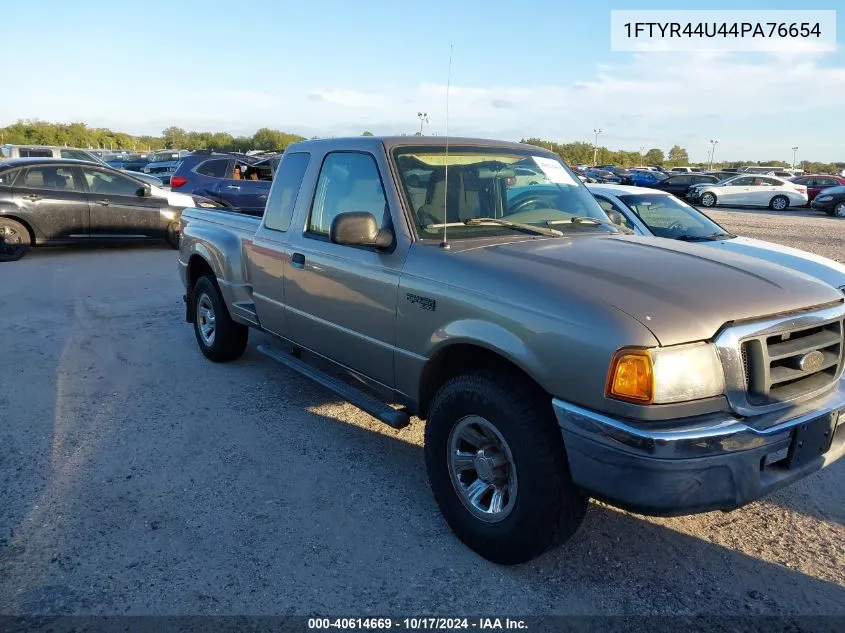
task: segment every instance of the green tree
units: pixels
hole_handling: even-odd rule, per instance
[[[162,135],[164,146],[168,149],[178,149],[184,147],[187,135],[184,129],[172,126],[163,130]]]
[[[688,165],[689,161],[689,157],[687,151],[683,148],[677,145],[673,145],[668,154],[668,164],[672,166]]]
[[[373,133],[368,130],[366,130],[360,135],[363,136],[373,136]]]
[[[664,153],[661,149],[657,148],[652,148],[645,154],[644,159],[645,163],[649,165],[661,165],[665,162],[665,157]]]

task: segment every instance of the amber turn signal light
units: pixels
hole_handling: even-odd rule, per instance
[[[607,396],[640,404],[649,404],[653,398],[653,369],[651,357],[647,350],[624,349],[618,351],[614,356],[608,377],[606,392]]]

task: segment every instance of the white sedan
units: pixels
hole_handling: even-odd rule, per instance
[[[652,236],[702,244],[719,250],[753,257],[790,268],[814,277],[845,292],[845,266],[837,262],[805,251],[755,239],[733,235],[698,210],[667,192],[652,189],[630,186],[603,184],[586,185],[613,223],[639,235]]]
[[[807,188],[779,177],[763,175],[741,175],[718,183],[695,185],[688,190],[686,196],[687,200],[705,207],[712,207],[717,205],[736,206],[762,206],[777,210],[784,210],[791,206],[806,206],[808,202]]]

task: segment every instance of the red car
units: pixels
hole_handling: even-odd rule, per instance
[[[806,174],[792,179],[791,182],[799,185],[803,185],[807,187],[808,203],[812,201],[820,191],[829,187],[845,185],[845,178],[837,176],[821,174],[815,175],[806,175]]]

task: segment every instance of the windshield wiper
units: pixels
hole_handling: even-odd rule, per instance
[[[590,223],[598,225],[607,226],[611,227],[624,233],[633,234],[634,232],[625,227],[621,227],[611,222],[588,216],[574,216],[565,220],[547,220],[545,224],[548,226],[562,225],[566,224],[573,225],[578,225],[584,223]]]
[[[698,235],[685,234],[672,238],[678,240],[691,242],[698,241],[713,241],[721,239],[731,239],[737,236],[723,232],[716,232],[711,234],[702,236]]]
[[[465,222],[458,222],[434,224],[430,224],[425,227],[427,230],[448,227],[496,225],[519,230],[531,232],[542,235],[560,237],[563,233],[555,229],[510,221],[498,218],[481,217],[467,219]]]

